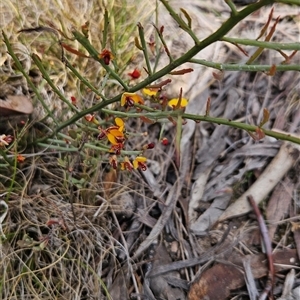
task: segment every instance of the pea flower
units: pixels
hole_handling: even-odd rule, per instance
[[[139,168],[143,171],[144,171],[148,168],[147,167],[145,163],[147,160],[147,158],[142,156],[137,156],[133,161],[133,165],[134,169],[138,169]]]
[[[179,100],[179,98],[174,98],[170,100],[169,99],[168,104],[169,106],[174,109],[178,106]],[[181,108],[183,108],[187,106],[188,102],[189,101],[185,98],[181,98],[180,107]]]
[[[123,132],[124,130],[124,121],[120,118],[116,117],[118,118],[115,118],[115,126],[112,126],[106,129],[102,129],[99,127],[100,132],[98,136],[99,141],[100,140],[106,137],[107,137],[111,144],[114,145],[121,143],[122,143],[125,141],[125,137]]]
[[[122,132],[117,129],[112,129],[106,132],[108,133],[106,134],[109,141],[112,145],[115,145],[120,143],[124,143],[125,139],[123,132]]]
[[[134,106],[135,103],[142,104],[144,104],[144,101],[142,97],[135,93],[124,92],[121,98],[121,106],[125,106],[130,107]]]
[[[117,163],[118,165],[117,156],[116,155],[112,155],[109,159],[110,164],[111,164],[114,169],[117,169]]]
[[[115,155],[119,155],[120,154],[122,149],[124,149],[124,143],[116,143],[118,144],[113,144],[110,149],[109,151],[112,153],[117,154]]]
[[[118,130],[122,132],[124,131],[124,121],[120,118],[116,117],[115,119],[115,123],[117,127],[118,125]]]
[[[121,162],[120,166],[121,164],[121,170],[126,170],[131,171],[133,170],[133,166],[128,157],[126,156],[125,155],[124,160],[125,161]]]

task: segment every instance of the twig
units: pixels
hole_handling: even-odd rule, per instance
[[[266,284],[265,288],[262,294],[260,295],[259,300],[263,300],[266,299],[267,295],[271,292],[271,296],[273,300],[272,289],[272,288],[274,284],[274,272],[275,274],[273,261],[272,250],[271,241],[270,241],[267,228],[261,213],[254,199],[250,194],[247,198],[249,202],[252,207],[257,219],[264,244],[266,253],[268,260],[269,273],[268,274],[268,280]]]

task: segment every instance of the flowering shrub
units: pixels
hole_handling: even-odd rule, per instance
[[[233,27],[250,14],[269,4],[271,1],[259,1],[239,11],[231,1],[226,1],[231,12],[230,18],[221,25],[220,29],[202,41],[198,38],[192,28],[192,18],[185,9],[181,9],[182,15],[176,13],[167,1],[160,0],[181,30],[188,34],[194,42],[194,46],[179,57],[175,59],[168,47],[164,37],[165,32],[164,25],[154,25],[156,36],[151,35],[147,40],[142,24],[137,23],[138,35],[135,39],[135,45],[143,54],[145,62],[143,75],[140,67],[135,67],[124,75],[118,64],[118,49],[111,50],[107,38],[109,19],[106,14],[102,44],[104,49],[95,49],[89,39],[90,30],[88,21],[81,26],[81,32],[73,29],[71,38],[53,25],[23,29],[20,33],[41,32],[50,32],[60,37],[59,43],[62,51],[62,60],[73,76],[77,77],[87,90],[93,93],[98,102],[90,107],[82,107],[82,100],[78,101],[79,95],[72,95],[71,101],[58,89],[45,69],[43,60],[35,53],[30,56],[48,84],[74,115],[59,125],[45,104],[44,106],[57,125],[50,133],[37,140],[38,145],[43,145],[54,137],[59,138],[64,128],[75,125],[77,129],[69,128],[69,137],[63,136],[66,141],[65,150],[69,151],[73,141],[82,137],[82,131],[86,130],[87,142],[82,143],[82,148],[91,147],[100,151],[106,155],[106,161],[115,169],[127,170],[131,171],[137,169],[146,170],[146,163],[145,150],[153,148],[154,141],[149,141],[148,145],[142,146],[138,149],[127,149],[128,141],[133,134],[125,129],[130,118],[137,118],[147,123],[153,123],[161,119],[168,120],[176,127],[175,153],[176,159],[176,165],[180,165],[180,144],[182,127],[188,118],[197,122],[203,121],[226,125],[245,130],[256,140],[260,140],[267,136],[299,143],[299,138],[286,134],[264,129],[263,125],[268,122],[269,112],[265,108],[263,121],[258,125],[250,125],[221,118],[210,117],[210,97],[207,101],[205,115],[190,114],[184,113],[188,103],[188,99],[184,98],[181,86],[176,87],[180,94],[168,97],[166,92],[173,76],[183,76],[188,73],[193,72],[193,68],[177,68],[187,62],[211,67],[222,71],[211,76],[220,81],[223,70],[257,70],[264,71],[267,75],[272,76],[278,71],[296,69],[297,65],[292,65],[293,59],[298,50],[298,45],[285,43],[281,45],[270,42],[278,24],[278,17],[272,26],[271,23],[273,8],[257,40],[248,40],[229,38],[225,36]],[[236,46],[243,55],[248,55],[242,45],[254,46],[259,47],[245,65],[237,64],[228,65],[194,59],[196,54],[217,41],[225,41]],[[102,87],[97,86],[86,79],[68,59],[69,55],[74,56],[81,60],[92,60],[101,66],[104,76]],[[274,49],[285,59],[282,64],[266,66],[253,65],[256,60],[265,48]],[[3,33],[4,41],[12,58],[32,89],[36,94],[38,99],[42,102],[42,98],[14,52],[7,36]],[[149,57],[151,53],[157,65],[162,49],[171,62],[157,72]],[[111,86],[108,82],[116,82],[119,88],[113,98],[104,96],[111,93]],[[6,147],[13,141],[2,133],[0,141],[0,147]],[[162,129],[159,140],[164,146],[170,142],[164,137]],[[85,51],[76,49],[76,45],[68,45],[75,40]],[[60,141],[59,146],[46,143],[47,147],[62,148]],[[287,55],[284,49],[293,50],[291,54]],[[90,133],[97,131],[97,139]],[[70,40],[67,45],[62,39]],[[264,35],[264,41],[258,41]],[[145,72],[147,77],[142,77]]]

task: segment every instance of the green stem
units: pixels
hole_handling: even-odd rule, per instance
[[[217,63],[199,59],[191,59],[189,62],[198,64],[224,71],[251,71],[255,72],[260,71],[265,71],[265,72],[269,71],[272,67],[272,65],[254,65],[234,64],[227,64]],[[286,65],[282,64],[284,65],[276,65],[276,71],[292,71],[290,70],[300,71],[300,66],[299,64],[293,65]]]
[[[182,119],[190,119],[196,121],[203,121],[212,123],[220,125],[225,125],[251,132],[255,132],[258,126],[243,123],[234,121],[228,119],[212,117],[211,116],[199,115],[188,114],[176,111],[154,112],[142,113],[120,112],[114,112],[106,109],[106,113],[126,118],[127,117],[132,117],[139,118],[140,116],[144,116],[151,119],[157,120],[162,119],[166,119],[170,116],[176,118],[182,114]],[[300,138],[296,136],[289,134],[281,133],[271,130],[269,130],[262,128],[261,129],[265,134],[267,136],[273,137],[280,140],[284,140],[292,142],[300,145]]]
[[[219,40],[227,42],[234,44],[238,44],[250,46],[254,46],[267,49],[280,50],[294,50],[299,51],[300,49],[300,43],[288,43],[274,42],[260,41],[248,39],[225,37],[225,36]]]
[[[160,0],[168,11],[172,17],[178,24],[180,28],[181,28],[189,34],[194,41],[195,43],[195,45],[199,45],[199,40],[192,30],[186,23],[173,9],[166,0]]]
[[[147,44],[146,43],[144,34],[144,30],[141,24],[139,22],[138,24],[138,30],[141,43],[144,55],[144,57],[147,67],[148,75],[152,75],[152,71],[148,54]]]
[[[236,15],[238,13],[234,4],[231,0],[225,0],[226,4],[230,7],[231,11],[232,16],[233,15]]]
[[[49,138],[53,137],[63,129],[70,125],[75,124],[75,122],[83,117],[88,114],[91,114],[96,111],[104,108],[110,104],[114,103],[115,102],[120,101],[121,97],[122,94],[119,95],[109,100],[103,101],[98,104],[95,105],[90,108],[84,110],[80,112],[79,112],[69,119],[61,124],[57,127],[55,129],[51,134],[40,139],[35,142],[39,143],[43,143]],[[97,109],[94,108],[97,107]]]
[[[300,4],[299,0],[275,0],[274,2],[285,4],[290,5],[295,5],[300,6]]]
[[[171,54],[163,37],[162,33],[161,33],[159,28],[155,25],[153,24],[156,30],[157,36],[158,36],[160,40],[163,45],[165,51],[169,58],[169,62],[172,63],[174,60]]]
[[[216,118],[215,118],[208,116],[201,116],[189,114],[183,114],[182,117],[188,119],[196,120],[201,121],[206,121],[212,123],[226,125],[247,131],[255,132],[258,126],[246,124],[244,123],[232,121],[228,119]],[[280,140],[284,140],[292,142],[298,144],[300,144],[300,138],[289,134],[280,133],[278,132],[261,128],[261,129],[265,134],[267,136],[273,137]]]
[[[182,117],[180,114],[177,119],[176,132],[175,143],[175,147],[176,155],[175,153],[176,160],[176,164],[178,168],[180,167],[181,155],[180,146],[181,142],[182,130],[182,124],[183,122]]]
[[[9,165],[13,167],[14,165],[14,161],[7,157],[7,155],[5,151],[1,149],[0,150],[0,156],[1,154],[0,158],[4,159]]]

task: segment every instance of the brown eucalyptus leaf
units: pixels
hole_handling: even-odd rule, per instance
[[[0,99],[0,116],[9,116],[17,114],[31,114],[33,111],[33,106],[30,99],[27,96],[23,95],[6,95],[6,100]]]

